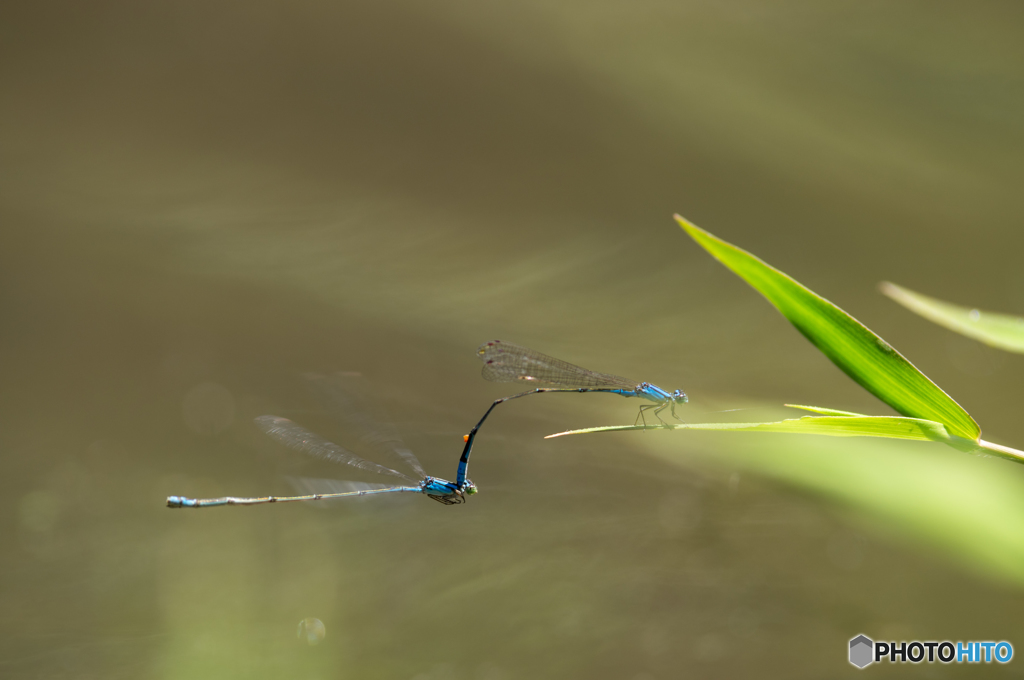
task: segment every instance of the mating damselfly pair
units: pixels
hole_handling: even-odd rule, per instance
[[[421,493],[446,505],[463,504],[468,496],[477,493],[477,488],[467,477],[469,459],[478,431],[496,406],[507,401],[536,393],[555,392],[593,392],[617,394],[626,397],[637,397],[654,403],[640,407],[639,421],[650,408],[662,424],[660,413],[668,407],[675,418],[675,407],[688,401],[686,394],[679,390],[669,392],[647,382],[638,383],[619,376],[591,371],[510,342],[492,341],[480,346],[477,354],[484,362],[482,377],[493,382],[524,382],[557,386],[538,388],[495,400],[464,439],[464,446],[457,468],[454,482],[427,475],[416,456],[408,449],[391,426],[374,421],[337,377],[306,376],[320,395],[346,424],[364,432],[364,439],[378,449],[402,459],[418,478],[412,477],[395,469],[365,459],[284,418],[269,415],[256,418],[254,423],[267,435],[289,448],[317,458],[347,465],[402,480],[404,484],[370,485],[355,491],[316,493],[294,496],[228,497],[201,499],[173,496],[167,498],[168,507],[209,507],[229,505],[252,505],[281,502],[311,501],[394,493]]]

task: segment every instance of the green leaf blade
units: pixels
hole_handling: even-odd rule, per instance
[[[787,404],[783,404],[787,407],[804,410],[819,414],[819,415],[836,416],[841,416],[866,417],[866,414],[864,414],[821,407],[803,405]]]
[[[981,429],[966,411],[884,340],[840,308],[755,256],[714,236],[676,215],[678,223],[695,241],[764,296],[806,337],[835,364],[856,382],[900,413],[910,418],[938,422],[951,434],[964,439],[978,440]]]
[[[919,315],[941,326],[994,347],[1015,353],[1024,353],[1024,318],[1016,316],[978,310],[957,305],[924,295],[889,282],[883,282],[880,286],[881,291],[890,298]]]
[[[750,431],[821,435],[839,437],[876,437],[924,441],[935,441],[950,444],[955,442],[942,424],[927,420],[894,416],[805,416],[801,418],[770,422],[750,423],[688,423],[648,429],[739,431]],[[643,425],[600,427],[569,431],[550,435],[546,438],[569,435],[616,431],[644,430]]]

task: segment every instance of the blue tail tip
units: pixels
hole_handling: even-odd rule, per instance
[[[167,507],[175,508],[183,506],[186,499],[182,497],[176,496],[168,496],[166,503]]]

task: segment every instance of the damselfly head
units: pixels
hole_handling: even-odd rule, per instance
[[[466,481],[466,485],[463,490],[463,493],[467,495],[472,495],[477,493],[478,491],[477,487],[471,481],[467,479]]]
[[[672,398],[675,403],[688,403],[688,398],[686,394],[680,390],[674,390],[676,391],[672,394]]]

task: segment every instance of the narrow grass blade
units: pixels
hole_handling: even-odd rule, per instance
[[[895,416],[805,416],[800,418],[772,422],[750,423],[688,423],[648,429],[740,431],[751,431],[821,435],[841,437],[855,437],[859,436],[928,441],[937,441],[949,444],[955,443],[942,424],[933,421]],[[564,432],[550,435],[545,438],[553,438],[561,436],[602,432],[644,430],[643,425],[597,427]]]
[[[767,298],[787,319],[834,363],[856,382],[900,413],[912,419],[934,421],[942,424],[950,435],[977,441],[981,429],[966,411],[892,347],[869,329],[837,306],[811,291],[790,277],[749,253],[714,236],[676,215],[676,220],[693,239]]]
[[[1024,317],[989,312],[957,305],[920,294],[892,283],[884,282],[880,285],[881,292],[910,310],[941,326],[994,347],[1012,352],[1024,353]]]
[[[822,407],[789,404],[785,404],[786,407],[805,410],[823,415],[834,416],[844,416],[867,417],[866,414],[844,411]]]

